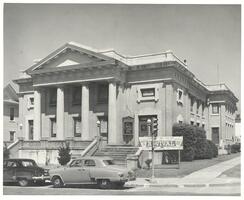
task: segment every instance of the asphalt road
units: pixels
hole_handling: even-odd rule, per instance
[[[195,195],[208,195],[215,196],[219,195],[232,196],[240,196],[240,186],[238,185],[218,187],[195,187],[177,188],[171,187],[167,188],[157,187],[126,187],[122,189],[109,189],[103,190],[98,188],[94,185],[85,185],[81,186],[60,188],[52,188],[52,186],[34,186],[30,187],[8,186],[3,186],[3,194],[6,195]]]

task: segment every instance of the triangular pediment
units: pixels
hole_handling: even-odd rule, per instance
[[[93,63],[98,63],[102,61],[112,60],[108,57],[88,47],[85,47],[77,44],[71,43],[67,43],[62,47],[58,49],[31,67],[27,70],[27,73],[30,73],[50,69],[55,70],[55,68],[59,68],[59,69],[63,67],[66,68],[70,66],[81,65]]]
[[[80,64],[81,63],[68,59],[58,65],[56,66],[59,67],[67,66]]]

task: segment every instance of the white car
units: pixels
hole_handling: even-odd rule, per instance
[[[61,187],[65,185],[74,184],[98,184],[102,188],[109,188],[113,186],[118,187],[123,187],[126,181],[135,180],[136,178],[134,171],[128,169],[114,164],[113,159],[108,157],[83,157],[81,158],[72,160],[67,166],[63,167],[56,168],[49,171],[50,177],[54,187]]]

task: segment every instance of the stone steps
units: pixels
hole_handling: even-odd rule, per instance
[[[96,152],[95,152],[94,156],[105,156],[112,157],[114,160],[115,164],[120,165],[126,166],[126,159],[127,155],[131,154],[135,154],[137,152],[138,148],[136,147],[118,146],[107,146],[103,148]]]

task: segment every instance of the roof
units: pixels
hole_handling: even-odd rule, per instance
[[[19,104],[18,103],[18,97],[17,93],[11,84],[10,83],[4,87],[4,92],[3,90],[4,94],[4,102],[9,103]]]
[[[234,97],[235,100],[238,100],[233,93],[225,84],[213,85],[206,85],[198,79],[195,76],[187,67],[187,64],[181,60],[170,50],[162,52],[150,54],[146,54],[134,56],[123,55],[115,51],[114,49],[100,50],[84,45],[72,41],[65,44],[56,50],[54,51],[44,58],[40,60],[25,71],[21,78],[14,82],[18,83],[32,80],[30,75],[34,74],[50,72],[56,71],[60,71],[80,69],[89,67],[93,67],[93,65],[97,65],[99,63],[93,63],[82,65],[77,65],[63,66],[62,68],[52,69],[44,70],[46,69],[39,69],[38,71],[34,71],[45,63],[50,61],[50,60],[54,59],[63,52],[69,49],[81,52],[98,58],[102,60],[99,64],[102,65],[113,64],[117,61],[124,64],[128,66],[138,66],[142,65],[159,63],[168,62],[178,62],[177,68],[188,75],[190,77],[204,90],[210,92],[225,91],[229,91],[230,95]]]

